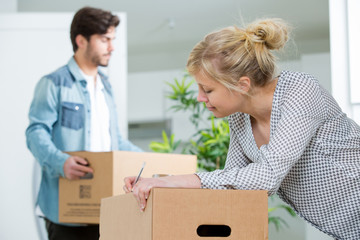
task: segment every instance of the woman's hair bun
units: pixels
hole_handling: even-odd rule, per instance
[[[259,43],[263,44],[270,50],[275,50],[280,49],[285,46],[285,45],[288,40],[288,36],[290,28],[289,28],[288,24],[281,19],[277,18],[271,18],[269,19],[261,19],[249,24],[247,28],[245,29],[248,40],[254,44]]]

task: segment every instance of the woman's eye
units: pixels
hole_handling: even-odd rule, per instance
[[[212,90],[208,90],[204,91],[206,94],[208,94],[212,92]]]

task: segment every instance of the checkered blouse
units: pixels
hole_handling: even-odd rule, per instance
[[[229,150],[224,170],[217,170],[212,172],[198,173],[203,188],[224,189],[264,189],[269,191],[269,195],[277,193],[281,199],[291,206],[300,216],[320,230],[338,239],[360,239],[360,127],[345,115],[331,95],[319,85],[318,81],[311,75],[295,72],[283,71],[279,77],[275,91],[272,106],[269,143],[258,148],[254,139],[249,114],[236,113],[229,116],[230,131],[231,133]]]

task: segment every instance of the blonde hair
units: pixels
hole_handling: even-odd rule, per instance
[[[272,19],[266,19],[258,20],[250,24],[244,29],[235,26],[225,28],[209,34],[193,48],[188,59],[187,66],[188,72],[192,75],[202,72],[211,78],[225,85],[226,87],[234,89],[240,77],[247,76],[255,86],[264,86],[275,77],[276,60],[271,50],[278,50],[284,47],[288,39],[289,27],[282,19],[274,18]]]

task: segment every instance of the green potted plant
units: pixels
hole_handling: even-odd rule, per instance
[[[198,171],[211,171],[224,168],[226,158],[230,139],[229,125],[226,118],[217,119],[208,113],[204,104],[197,101],[197,91],[191,89],[192,84],[196,81],[187,73],[185,73],[181,81],[174,79],[174,83],[165,83],[169,85],[172,91],[168,94],[167,98],[171,99],[175,103],[170,109],[174,111],[187,111],[191,113],[189,120],[195,127],[196,131],[190,138],[188,142],[183,143],[179,140],[175,141],[175,135],[167,136],[164,130],[162,133],[163,142],[151,142],[149,146],[151,150],[155,152],[172,153],[182,146],[180,153],[197,155],[198,161],[197,163]],[[273,224],[278,231],[283,226],[287,226],[286,221],[280,217],[273,215],[274,211],[281,209],[284,210],[292,216],[296,215],[294,211],[288,206],[284,204],[280,204],[269,208],[268,210],[269,216],[268,220],[269,224]],[[205,127],[200,128],[201,123],[202,123],[209,127]]]

